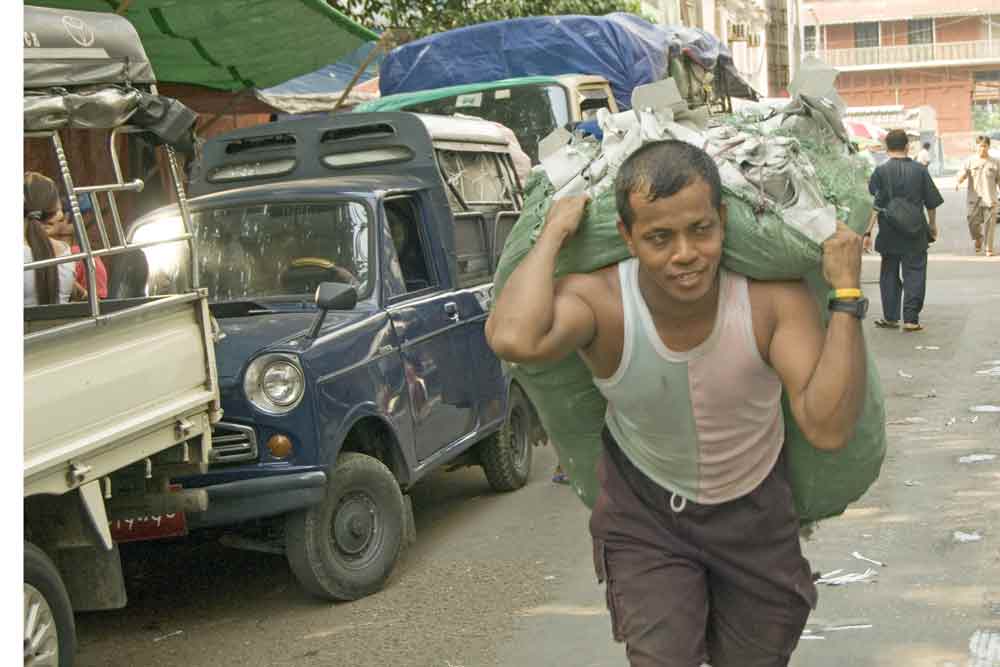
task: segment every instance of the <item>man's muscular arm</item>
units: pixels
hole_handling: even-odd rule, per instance
[[[852,435],[863,404],[866,388],[866,361],[860,320],[848,313],[833,312],[824,338],[814,299],[804,284],[786,285],[772,289],[775,324],[769,348],[770,361],[787,391],[792,413],[807,439],[816,449],[835,450],[843,447]],[[860,284],[861,239],[844,225],[839,225],[838,232],[824,244],[823,266],[825,279],[835,288],[857,288]]]
[[[533,248],[510,276],[486,324],[486,335],[489,345],[500,358],[513,362],[537,362],[558,360],[590,343],[596,332],[596,319],[590,306],[574,286],[572,277],[556,282],[554,276],[556,258],[564,242],[574,234],[582,219],[588,199],[585,195],[559,199],[550,210],[540,236]]]

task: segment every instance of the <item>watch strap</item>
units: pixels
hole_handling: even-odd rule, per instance
[[[864,319],[867,314],[869,303],[867,298],[863,297],[859,299],[842,300],[838,299],[830,299],[828,306],[831,312],[843,312],[848,313],[860,319]]]

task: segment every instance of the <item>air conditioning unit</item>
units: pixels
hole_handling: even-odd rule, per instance
[[[729,25],[729,30],[728,41],[731,42],[747,41],[751,33],[748,25],[743,23],[735,23]]]

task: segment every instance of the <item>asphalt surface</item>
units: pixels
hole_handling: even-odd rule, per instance
[[[478,468],[437,474],[413,492],[418,542],[407,550],[383,592],[351,604],[329,604],[311,599],[300,590],[282,557],[224,548],[211,538],[143,545],[124,551],[130,606],[121,611],[78,614],[79,665],[304,665],[486,667],[569,665],[623,667],[625,648],[612,642],[602,589],[594,580],[586,510],[568,488],[548,481],[555,462],[551,447],[536,448],[533,474],[526,488],[504,496],[492,492]],[[820,600],[792,662],[792,667],[1000,667],[1000,414],[970,412],[975,405],[1000,405],[1000,378],[976,373],[1000,365],[1000,260],[973,257],[964,221],[964,200],[948,178],[939,180],[946,202],[939,215],[943,235],[932,251],[923,333],[913,334],[865,328],[879,365],[888,412],[889,453],[878,482],[840,518],[825,521],[802,545],[816,572],[877,570],[872,581],[820,588]],[[872,298],[872,319],[881,315],[877,286],[878,258],[872,255],[864,261],[864,287]],[[852,557],[852,551],[886,564],[882,567]]]

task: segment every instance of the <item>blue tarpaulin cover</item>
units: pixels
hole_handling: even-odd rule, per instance
[[[656,26],[632,14],[614,13],[602,17],[575,15],[535,17],[483,23],[432,35],[394,49],[383,61],[380,72],[380,91],[383,95],[527,76],[575,74],[600,75],[609,81],[620,110],[631,108],[631,92],[637,86],[658,81],[668,76],[669,58],[683,56],[708,69],[720,63],[731,82],[729,93],[738,96],[742,88],[750,89],[736,74],[729,49],[714,36],[700,29],[677,26]]]
[[[313,72],[294,78],[264,90],[267,95],[308,95],[339,92],[345,88],[375,46],[377,42],[368,42],[342,58]],[[358,79],[358,84],[378,75],[378,68],[383,56],[379,55],[375,57]]]

